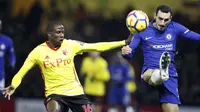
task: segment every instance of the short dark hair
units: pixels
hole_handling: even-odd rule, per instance
[[[53,27],[56,25],[62,25],[62,23],[58,21],[50,21],[47,26],[47,32],[52,32],[53,31]]]
[[[170,12],[171,16],[172,14],[172,8],[166,5],[161,5],[157,7],[156,11],[156,15],[157,15],[159,10],[162,12],[166,13]]]

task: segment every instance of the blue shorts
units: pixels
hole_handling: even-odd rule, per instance
[[[131,100],[130,95],[128,91],[125,87],[111,87],[108,95],[109,104],[114,105],[118,104],[124,107],[128,106],[129,105]]]
[[[157,90],[158,90],[159,93],[160,103],[166,103],[177,104],[181,104],[180,97],[179,99],[178,86],[178,77],[168,77],[170,78],[161,85],[157,86],[151,86],[148,84],[143,80],[141,80],[145,83],[144,84],[151,88],[153,88]]]

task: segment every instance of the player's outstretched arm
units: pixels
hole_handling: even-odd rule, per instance
[[[106,42],[91,43],[82,43],[81,51],[79,52],[89,52],[94,51],[101,52],[113,49],[124,46],[124,45],[128,45],[131,41],[132,37],[129,37],[128,39],[120,41]]]
[[[18,72],[13,78],[10,86],[9,86],[5,88],[1,88],[2,91],[3,89],[3,93],[4,97],[10,99],[10,97],[14,92],[16,89],[20,84],[23,78],[30,69],[36,64],[35,57],[34,53],[32,52],[31,52],[28,57],[25,61],[23,65]]]
[[[109,50],[120,47],[126,45],[125,41],[115,41],[113,42],[105,42],[91,43],[85,43],[83,44],[81,52],[87,52],[96,51],[101,52]]]
[[[188,28],[178,23],[174,24],[176,25],[176,32],[178,35],[179,36],[183,36],[181,37],[187,38],[193,40],[200,40],[200,34],[197,33],[188,29]]]
[[[183,35],[183,37],[194,40],[200,40],[200,34],[199,34],[195,32],[187,30],[189,31],[187,32]]]

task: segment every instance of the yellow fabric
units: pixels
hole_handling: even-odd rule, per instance
[[[80,50],[79,53],[86,52],[95,51],[102,52],[107,50],[112,49],[123,46],[126,44],[125,41],[124,39],[124,41],[120,41],[110,42],[106,42],[92,43],[87,44],[89,43],[81,43],[79,44],[84,44],[80,46]]]
[[[20,84],[22,80],[22,79],[29,70],[35,65],[39,65],[43,75],[43,79],[45,83],[45,95],[48,96],[51,94],[56,94],[72,96],[77,95],[84,94],[83,89],[81,85],[77,76],[76,71],[74,67],[74,56],[79,53],[81,53],[85,51],[103,51],[111,49],[122,46],[126,43],[123,41],[113,42],[109,42],[94,44],[84,44],[80,42],[71,40],[64,40],[60,48],[56,50],[50,49],[46,43],[46,42],[37,46],[29,55],[25,61],[23,65],[19,71],[14,77],[11,84],[14,88],[17,88]]]
[[[83,59],[81,70],[81,74],[83,74],[85,75],[84,92],[87,94],[97,96],[104,96],[105,94],[105,82],[109,80],[110,79],[110,75],[108,70],[107,68],[108,64],[107,64],[106,60],[101,57],[98,58],[94,60],[92,58],[88,57],[87,57]],[[94,78],[94,80],[91,79]]]
[[[134,93],[136,91],[137,87],[135,81],[131,80],[132,81],[128,81],[126,85],[128,90],[130,93]],[[133,78],[135,78],[135,72],[133,67],[131,67],[133,66],[129,64],[129,74],[132,75]]]

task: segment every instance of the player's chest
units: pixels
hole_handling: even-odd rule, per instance
[[[98,71],[103,67],[101,66],[105,66],[104,65],[101,60],[96,59],[96,60],[89,59],[86,63],[86,66],[91,66],[93,67],[89,67],[86,69],[90,72],[94,72]]]
[[[54,68],[66,66],[71,65],[73,62],[74,55],[72,51],[71,50],[66,48],[61,48],[63,49],[54,50],[50,50],[46,49],[46,51],[42,52],[41,53],[41,54],[38,60],[38,63],[44,67],[45,68]]]
[[[147,43],[155,43],[159,44],[160,42],[160,44],[165,43],[174,43],[172,42],[176,41],[176,34],[172,32],[158,33],[156,32],[152,32],[147,35],[142,37],[142,40]]]
[[[177,36],[176,35],[173,31],[174,30],[168,30],[168,31],[161,33],[154,31],[153,31],[142,37],[143,43],[142,41],[143,45],[143,48],[147,50],[147,49],[164,50],[174,50],[175,48]]]
[[[120,68],[116,67],[113,72],[114,73],[113,77],[120,79],[122,79],[125,74],[124,73],[123,68]]]

